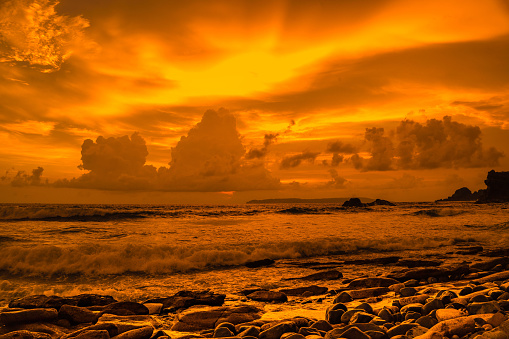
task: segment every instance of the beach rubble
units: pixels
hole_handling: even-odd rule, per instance
[[[132,301],[118,301],[109,296],[83,294],[71,297],[33,295],[10,301],[9,306],[0,310],[0,339],[164,339],[172,337],[185,339],[202,338],[285,339],[509,339],[509,268],[505,259],[494,259],[474,266],[413,268],[392,272],[386,276],[346,279],[338,290],[338,279],[343,275],[338,271],[329,271],[294,279],[304,281],[319,281],[321,285],[327,285],[333,279],[335,286],[320,286],[314,285],[276,290],[247,290],[237,303],[225,303],[225,295],[207,291],[182,291],[172,296],[150,299],[143,303]],[[303,314],[276,320],[264,317],[268,305],[274,307],[282,303],[318,303],[325,308],[325,316],[321,319]]]

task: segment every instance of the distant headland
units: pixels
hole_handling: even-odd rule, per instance
[[[251,200],[246,203],[249,204],[295,204],[300,203],[304,204],[315,203],[324,203],[339,204],[343,204],[351,198],[324,198],[312,199],[290,198],[281,198],[279,199],[271,199]],[[372,202],[376,199],[366,198],[358,198],[364,201]]]
[[[486,189],[482,189],[473,192],[465,186],[455,191],[453,195],[445,199],[436,200],[437,202],[444,201],[475,201],[479,203],[486,203],[509,202],[509,171],[499,172],[492,170],[488,172],[487,179],[484,181],[487,187]]]

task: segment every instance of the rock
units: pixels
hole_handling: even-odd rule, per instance
[[[412,312],[416,312],[422,314],[423,305],[418,303],[412,303],[414,304],[409,304],[402,307],[400,310],[401,313],[404,314],[410,311]]]
[[[298,333],[303,335],[306,337],[310,335],[317,335],[321,337],[321,335],[320,331],[314,328],[308,327],[301,327],[298,332]]]
[[[80,329],[71,333],[63,335],[61,339],[73,338],[79,335],[85,331],[100,330],[105,330],[109,333],[109,337],[114,337],[118,335],[119,331],[117,325],[116,325],[112,323],[99,323],[97,324],[86,327]]]
[[[278,291],[260,290],[247,295],[248,298],[256,301],[269,302],[284,302],[288,301],[287,295],[283,293]]]
[[[462,288],[459,293],[459,296],[464,296],[469,294],[473,292],[473,288],[469,286],[465,286],[467,287]]]
[[[387,335],[391,338],[397,335],[403,335],[407,333],[412,328],[420,326],[420,325],[413,323],[403,323],[392,327],[387,331]]]
[[[407,297],[414,296],[417,292],[415,288],[413,287],[403,287],[399,292],[402,297]]]
[[[344,202],[342,206],[345,207],[364,207],[366,206],[364,203],[363,204],[359,198],[350,198],[350,199]]]
[[[354,327],[352,327],[345,331],[341,334],[341,338],[352,339],[370,339],[370,337],[359,329],[360,328]]]
[[[341,320],[342,323],[349,323],[350,319],[352,318],[355,313],[359,312],[363,312],[365,310],[361,309],[351,309],[347,311],[342,315]]]
[[[49,334],[53,338],[59,338],[63,336],[67,330],[67,329],[49,322],[34,322],[36,323],[15,324],[7,326],[0,327],[0,333],[5,333],[5,331],[22,330],[30,332],[37,332]]]
[[[256,268],[273,265],[275,262],[274,260],[270,259],[261,259],[263,260],[249,261],[244,264],[244,265],[249,268]]]
[[[316,329],[320,331],[324,331],[326,332],[332,330],[333,328],[329,322],[324,320],[319,320],[315,322],[309,327]]]
[[[509,254],[505,255],[503,255],[499,258],[491,259],[486,261],[474,263],[475,264],[470,265],[470,268],[474,270],[483,271],[488,271],[492,270],[495,266],[500,265],[500,264],[505,265],[509,264]]]
[[[330,331],[326,333],[324,339],[330,339],[341,338],[341,337],[345,338],[343,335],[344,332],[352,328],[355,328],[361,332],[374,331],[384,332],[384,330],[380,327],[376,325],[368,323],[361,323],[357,324],[351,324],[341,328],[337,327]]]
[[[466,186],[456,190],[453,195],[448,197],[449,198],[438,200],[439,201],[474,201],[478,199],[479,199],[480,195],[479,193],[473,194],[470,189],[469,190]]]
[[[352,280],[348,285],[347,289],[359,289],[363,288],[382,287],[388,287],[394,284],[398,284],[400,282],[394,279],[379,277],[369,277],[367,278],[360,278]]]
[[[161,312],[163,308],[163,304],[161,303],[143,303],[143,304],[149,311],[149,315],[159,315]]]
[[[341,318],[345,311],[341,309],[334,310],[330,308],[329,307],[326,311],[326,320],[331,324],[337,324],[341,323]]]
[[[404,259],[406,260],[401,260],[396,263],[396,266],[405,266],[409,268],[424,267],[433,267],[440,266],[443,262],[444,261],[437,260],[433,260],[413,259]]]
[[[349,302],[353,300],[352,296],[347,292],[345,291],[343,291],[334,298],[333,303],[335,304],[340,303]]]
[[[278,290],[288,296],[299,296],[305,294],[303,293],[308,293],[313,296],[325,294],[328,290],[328,288],[326,287],[322,287],[314,285],[310,285],[312,286],[303,287],[288,289],[284,289]]]
[[[121,333],[135,329],[148,326],[151,327],[158,328],[162,326],[162,324],[157,318],[146,315],[139,315],[121,316],[110,314],[103,314],[98,320],[96,325],[100,325],[105,326],[113,324],[117,327],[119,333]]]
[[[492,274],[491,274],[487,276],[474,280],[475,283],[482,284],[489,282],[498,281],[503,281],[507,279],[509,279],[509,271],[504,271]]]
[[[495,313],[501,311],[501,309],[497,301],[491,301],[489,302],[476,302],[470,303],[467,307],[469,314],[478,314]]]
[[[483,196],[477,201],[479,202],[485,203],[492,202],[505,202],[509,201],[509,172],[498,172],[491,170],[488,174],[485,183],[487,186]]]
[[[424,327],[428,328],[428,329],[437,324],[437,320],[433,318],[431,316],[425,315],[427,316],[422,316],[414,322]]]
[[[294,322],[292,322],[286,321],[288,322],[283,322],[276,325],[266,330],[262,331],[259,335],[259,339],[280,339],[280,338],[284,333],[293,332],[297,332],[297,327]]]
[[[76,297],[77,301],[77,305],[76,306],[82,307],[101,306],[105,306],[118,301],[111,296],[106,295],[88,294],[81,294]]]
[[[356,312],[350,319],[349,323],[351,324],[360,323],[369,323],[374,317],[374,315],[364,312]]]
[[[366,312],[373,315],[375,314],[371,305],[367,303],[361,303],[355,308],[362,309]]]
[[[428,281],[430,277],[431,278],[445,278],[461,276],[470,272],[470,268],[465,265],[455,266],[435,268],[425,267],[427,268],[415,268],[405,269],[398,271],[392,272],[386,276],[392,278],[402,282],[412,279],[419,280],[424,280]]]
[[[389,201],[381,199],[377,199],[374,201],[365,205],[370,206],[395,206],[397,205]]]
[[[83,307],[80,307],[68,305],[62,305],[58,312],[58,316],[59,318],[68,320],[71,324],[87,323],[96,322],[99,316],[99,313],[91,311]]]
[[[284,339],[305,339],[305,338],[302,334],[289,332],[287,333],[285,333],[279,338]]]
[[[52,339],[51,335],[47,334],[48,333],[33,332],[25,330],[15,330],[17,331],[12,331],[2,335],[0,335],[0,339]]]
[[[324,271],[305,276],[304,277],[290,278],[284,279],[287,280],[305,280],[309,281],[328,280],[335,280],[339,279],[343,277],[342,273],[336,270],[330,270],[328,271]]]
[[[147,300],[146,303],[163,303],[163,310],[169,312],[174,312],[180,309],[186,309],[190,307],[198,305],[215,306],[219,306],[223,305],[226,294],[218,294],[208,291],[194,292],[196,291],[183,291],[179,291],[179,292],[172,296],[163,298],[158,298]]]
[[[422,335],[426,333],[428,330],[428,328],[424,327],[419,325],[419,326],[414,327],[409,330],[405,333],[405,335],[408,339],[412,339]]]
[[[487,320],[488,323],[494,327],[496,327],[500,326],[503,322],[507,320],[508,318],[507,316],[500,312],[496,312],[492,317]]]
[[[379,296],[389,292],[391,291],[386,287],[372,287],[374,288],[369,288],[352,290],[346,291],[353,299],[361,299]]]
[[[451,319],[453,319],[467,316],[468,315],[465,311],[452,308],[448,308],[446,309],[437,309],[435,315],[436,319],[440,322]]]
[[[111,314],[123,316],[130,315],[148,315],[149,311],[147,307],[142,304],[134,302],[125,301],[121,302],[116,302],[108,305],[101,311],[101,315],[104,314]]]
[[[54,308],[58,310],[61,306],[65,304],[72,305],[77,305],[77,300],[72,298],[65,298],[57,296],[35,295],[32,295],[12,300],[9,304],[9,308],[23,308],[27,309],[42,308]]]
[[[404,319],[408,321],[411,320],[416,320],[422,316],[422,314],[417,312],[410,311],[405,313],[405,317]]]
[[[109,339],[110,337],[108,331],[104,330],[87,330],[82,332],[78,335],[73,338],[80,339]]]
[[[41,309],[26,309],[22,310],[10,311],[6,309],[0,313],[0,324],[5,325],[19,324],[23,324],[37,322],[46,322],[56,320],[58,317],[58,313],[56,309],[52,308],[43,308]]]
[[[429,296],[428,294],[421,294],[423,295],[419,295],[403,298],[397,299],[396,302],[401,306],[405,306],[411,304],[419,303],[421,304],[425,303]]]
[[[433,299],[425,304],[422,308],[422,313],[425,315],[429,314],[431,311],[444,308],[444,306],[443,302],[439,299],[433,298],[435,299]]]
[[[217,330],[219,328],[224,327],[229,329],[232,333],[236,333],[237,331],[235,325],[231,323],[227,322],[223,322],[216,325],[215,329]]]
[[[386,333],[379,331],[367,331],[363,333],[367,334],[371,339],[387,339],[389,338]]]
[[[252,336],[258,338],[260,331],[260,330],[258,327],[254,326],[249,326],[237,335],[240,337]]]
[[[124,332],[120,334],[115,337],[117,339],[148,339],[152,336],[154,328],[150,326],[147,326],[143,327]]]
[[[213,336],[214,338],[227,337],[232,337],[235,335],[229,328],[225,327],[216,327],[216,328],[214,331]]]
[[[428,331],[430,334],[436,332],[444,336],[450,337],[454,335],[461,337],[466,334],[470,333],[475,330],[476,325],[475,320],[480,318],[481,319],[489,319],[490,315],[489,316],[483,315],[471,315],[473,316],[468,316],[451,319],[446,320],[442,321],[435,325]]]
[[[235,324],[246,323],[261,318],[261,310],[254,306],[248,305],[241,305],[243,306],[209,308],[201,310],[190,310],[181,312],[178,316],[178,321],[172,326],[171,330],[176,331],[196,331],[215,328],[216,323],[227,322]]]
[[[392,322],[393,320],[393,313],[389,310],[387,308],[383,308],[383,309],[379,311],[378,316],[379,317],[385,321],[388,322]]]

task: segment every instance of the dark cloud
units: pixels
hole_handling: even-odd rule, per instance
[[[332,158],[331,161],[331,166],[334,167],[338,166],[339,164],[343,162],[345,156],[334,153]]]
[[[280,168],[283,169],[287,169],[296,167],[300,165],[302,161],[308,161],[312,163],[320,153],[321,152],[317,152],[305,151],[300,154],[292,155],[294,156],[284,157],[282,160],[280,164]]]
[[[11,185],[16,187],[29,186],[38,186],[47,183],[47,180],[43,182],[41,178],[44,170],[41,166],[37,168],[32,170],[32,174],[28,174],[24,171],[18,171],[14,178],[10,182]]]
[[[343,142],[339,141],[333,141],[335,142],[330,142],[327,146],[326,152],[333,153],[340,153],[353,154],[358,152],[357,148],[350,144],[349,143],[345,144]]]
[[[277,141],[277,138],[279,134],[265,134],[263,147],[259,148],[254,148],[250,150],[249,151],[246,155],[246,159],[250,159],[261,158],[265,157],[268,151],[268,147],[273,143]]]
[[[365,159],[356,154],[349,159],[356,168],[365,171],[377,170],[414,169],[457,168],[486,167],[497,166],[503,154],[493,147],[487,149],[483,148],[480,127],[468,125],[452,121],[451,117],[445,116],[442,120],[430,119],[424,124],[409,120],[402,121],[395,131],[392,131],[386,136],[383,128],[366,128],[365,139],[367,150],[372,157]]]
[[[348,182],[345,178],[341,177],[335,169],[330,169],[329,172],[332,178],[332,180],[328,182],[327,182],[326,186],[329,187],[340,189],[346,188],[346,186]]]
[[[478,112],[481,112],[483,115],[488,116],[492,123],[499,125],[505,125],[509,117],[509,97],[505,96],[500,96],[498,97],[493,97],[489,99],[485,100],[475,101],[456,101],[452,102],[452,105],[468,107]]]

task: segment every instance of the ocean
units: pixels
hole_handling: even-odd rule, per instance
[[[0,204],[0,306],[4,306],[12,299],[33,294],[69,296],[84,293],[108,294],[119,300],[143,301],[151,298],[169,296],[181,290],[209,290],[227,295],[227,301],[242,300],[241,290],[254,287],[272,289],[311,284],[289,279],[329,269],[338,269],[347,278],[380,275],[409,266],[407,262],[426,261],[444,265],[482,261],[490,250],[509,249],[509,204],[442,203],[400,203],[395,206],[376,206],[365,208],[344,208],[335,204],[251,204],[226,206],[154,205],[78,205]],[[275,264],[250,269],[245,263],[272,258]],[[336,281],[327,284],[333,288]]]

